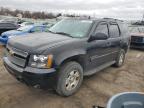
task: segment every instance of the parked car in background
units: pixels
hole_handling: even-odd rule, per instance
[[[43,88],[47,88],[47,87],[55,89],[57,93],[63,96],[69,96],[75,93],[80,87],[82,83],[84,76],[91,75],[109,66],[114,65],[118,67],[123,66],[125,59],[125,55],[128,51],[130,40],[130,36],[129,36],[127,27],[123,21],[112,19],[90,19],[72,18],[66,19],[59,22],[49,29],[49,33],[42,33],[30,34],[25,37],[24,36],[11,38],[8,43],[6,47],[6,54],[3,58],[4,64],[9,73],[13,75],[18,80],[34,87]]]
[[[2,33],[9,30],[14,30],[18,28],[18,25],[14,23],[4,22],[0,22],[0,36],[1,34]]]
[[[0,20],[0,22],[11,23],[17,24],[18,19],[13,17],[8,17],[10,18],[4,18]]]
[[[27,26],[31,25],[34,25],[34,23],[32,22],[24,22],[18,25],[21,27]]]
[[[137,48],[144,49],[144,26],[133,26],[129,27],[129,29],[131,36],[131,48]]]
[[[6,45],[8,40],[9,39],[15,36],[23,36],[25,33],[25,35],[29,33],[42,32],[47,31],[48,27],[44,25],[30,25],[32,26],[27,26],[18,28],[17,30],[13,30],[2,33],[2,35],[0,37],[0,42],[2,45]]]

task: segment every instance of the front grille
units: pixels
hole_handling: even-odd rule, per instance
[[[139,43],[143,42],[143,37],[133,36],[131,38],[131,42],[135,42],[138,43],[141,42]]]
[[[18,49],[14,48],[7,47],[6,51],[6,55],[11,62],[16,65],[21,67],[25,67],[27,58],[28,57],[28,53]]]

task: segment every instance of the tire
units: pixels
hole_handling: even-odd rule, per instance
[[[115,64],[113,65],[116,67],[120,67],[124,64],[125,58],[125,53],[126,55],[125,50],[121,49],[118,56]]]
[[[81,85],[83,80],[83,69],[79,63],[75,62],[68,62],[66,63],[61,67],[58,75],[58,79],[57,84],[56,91],[59,95],[67,97],[67,96],[71,96],[72,95],[76,92],[77,92]]]

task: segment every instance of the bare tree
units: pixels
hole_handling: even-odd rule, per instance
[[[13,11],[7,8],[5,8],[1,7],[0,10],[0,15],[5,15],[18,16],[16,15],[21,14],[24,18],[28,18],[41,19],[55,18],[58,17],[52,13],[39,12],[35,12],[25,11],[19,10],[17,9]]]

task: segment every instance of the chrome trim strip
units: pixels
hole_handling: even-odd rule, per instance
[[[91,57],[90,60],[93,61],[95,59],[103,57],[114,53],[117,53],[119,51],[113,51],[115,52],[108,53],[100,56],[96,55]]]

